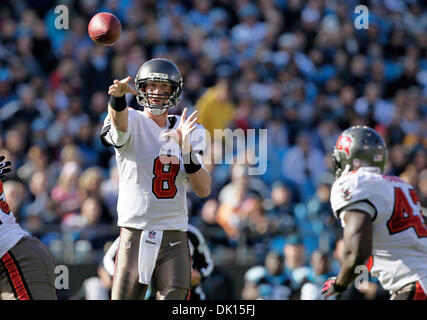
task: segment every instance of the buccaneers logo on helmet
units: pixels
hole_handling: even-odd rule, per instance
[[[336,144],[336,149],[342,151],[343,151],[346,153],[346,157],[349,158],[350,158],[351,154],[351,150],[350,149],[353,143],[351,137],[343,135],[340,135],[340,136]]]

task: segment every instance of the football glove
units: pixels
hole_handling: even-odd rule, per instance
[[[336,284],[336,277],[330,277],[324,282],[321,293],[324,298],[325,299],[326,299],[334,295],[340,294],[342,292],[346,290],[346,287],[342,286]]]
[[[9,161],[4,161],[5,157],[4,156],[0,156],[0,179],[2,182],[5,178],[5,175],[11,171],[11,169],[6,167],[11,166],[11,162]]]

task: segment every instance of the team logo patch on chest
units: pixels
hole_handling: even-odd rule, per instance
[[[348,187],[344,187],[340,189],[341,192],[341,196],[344,200],[348,201],[350,200],[352,196],[349,188]]]

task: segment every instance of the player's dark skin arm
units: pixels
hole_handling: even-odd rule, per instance
[[[355,272],[355,268],[359,265],[364,265],[372,253],[372,223],[371,218],[367,213],[359,211],[351,210],[346,213],[344,219],[345,224],[343,237],[344,243],[343,263],[340,271],[337,277],[336,282],[337,285],[346,287],[352,283],[358,275]]]

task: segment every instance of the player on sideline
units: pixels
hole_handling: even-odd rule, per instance
[[[366,264],[372,275],[378,278],[384,289],[390,292],[392,300],[427,300],[427,229],[424,223],[417,195],[413,187],[397,177],[384,175],[388,154],[385,142],[375,130],[365,126],[355,126],[344,131],[338,139],[332,155],[333,164],[336,180],[331,191],[331,203],[334,214],[340,220],[343,227],[344,250],[343,263],[338,276],[327,280],[322,288],[322,295],[326,298],[344,291],[360,273],[354,273],[357,266]]]
[[[55,281],[55,260],[49,249],[40,241],[36,238],[31,236],[26,232],[15,222],[15,218],[6,201],[3,189],[4,174],[10,172],[10,161],[4,161],[5,157],[0,155],[0,300],[57,300],[56,290],[54,285]]]
[[[101,138],[104,144],[114,146],[117,164],[119,171],[118,222],[120,229],[120,240],[112,286],[112,300],[133,299],[143,299],[151,279],[156,292],[156,299],[187,299],[190,287],[191,264],[187,238],[188,214],[185,184],[187,179],[198,197],[207,197],[211,191],[211,178],[203,163],[202,155],[206,145],[206,134],[204,128],[197,123],[196,111],[187,117],[185,108],[181,116],[168,116],[168,109],[177,105],[183,88],[183,81],[177,66],[167,59],[152,59],[142,65],[135,78],[135,90],[128,85],[130,77],[115,81],[109,88],[110,99],[107,116],[101,132]],[[135,94],[140,105],[144,107],[144,111],[139,111],[126,107],[125,93]]]

